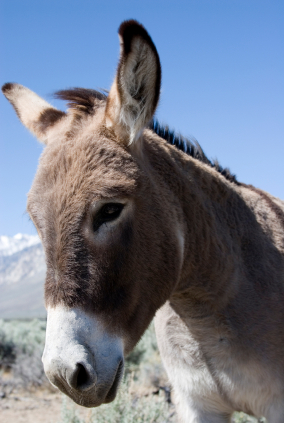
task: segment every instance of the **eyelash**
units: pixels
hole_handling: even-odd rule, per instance
[[[113,221],[117,219],[120,215],[124,207],[124,205],[120,203],[109,203],[102,206],[102,207],[94,217],[93,222],[93,230],[94,232],[98,230],[101,225],[107,222]]]

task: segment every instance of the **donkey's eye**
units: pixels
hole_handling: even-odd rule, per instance
[[[93,230],[96,231],[102,224],[107,222],[112,221],[118,218],[121,212],[124,207],[124,204],[118,203],[108,203],[103,206],[99,211],[94,218],[93,223]]]
[[[120,214],[124,206],[123,204],[117,203],[108,203],[110,204],[105,204],[100,211],[100,214],[102,218],[109,220],[109,219],[112,220],[118,217]]]

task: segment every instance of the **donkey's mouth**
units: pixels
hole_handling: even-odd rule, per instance
[[[115,399],[117,392],[118,387],[120,382],[123,375],[124,366],[124,362],[123,359],[122,359],[119,364],[113,383],[105,398],[104,403],[109,403],[113,401]]]
[[[58,388],[75,402],[80,405],[86,407],[92,408],[93,407],[97,407],[104,403],[110,403],[115,399],[119,385],[123,375],[124,366],[124,362],[123,357],[118,365],[117,370],[110,388],[105,395],[105,385],[103,386],[94,385],[93,387],[83,391],[74,389],[71,387],[69,385],[63,377],[57,377],[51,380],[50,380],[54,386]]]

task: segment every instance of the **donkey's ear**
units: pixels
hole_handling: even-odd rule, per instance
[[[119,29],[120,45],[120,58],[116,76],[108,97],[106,109],[106,122],[107,126],[111,126],[120,138],[129,145],[138,138],[142,130],[148,123],[153,116],[158,103],[161,83],[161,70],[159,57],[155,46],[149,35],[142,25],[136,21],[130,20],[122,23]]]
[[[43,143],[47,143],[49,129],[50,129],[62,118],[67,115],[65,113],[55,108],[48,103],[32,91],[21,85],[13,83],[7,83],[2,88],[3,93],[13,106],[22,123]]]

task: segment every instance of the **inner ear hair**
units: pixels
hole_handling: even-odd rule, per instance
[[[142,92],[147,88],[146,82],[150,82],[154,90],[153,94],[152,111],[154,112],[157,106],[160,94],[161,78],[161,68],[159,56],[155,46],[149,34],[141,24],[134,20],[130,20],[122,23],[119,29],[119,34],[121,41],[121,56],[118,68],[118,74],[120,74],[127,65],[127,58],[129,61],[129,65],[134,77],[133,79],[134,85],[130,87],[130,95],[139,102]],[[143,65],[150,72],[150,74],[143,74]],[[152,77],[150,81],[145,80],[148,76]],[[133,54],[133,58],[130,57],[131,53]],[[122,76],[119,78],[122,83]]]

